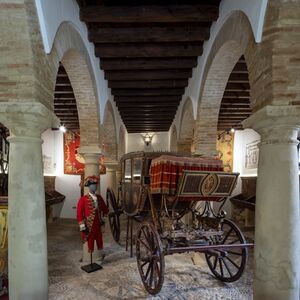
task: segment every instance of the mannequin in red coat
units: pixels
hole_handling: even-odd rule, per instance
[[[87,186],[89,189],[89,193],[81,197],[78,202],[77,207],[77,218],[82,236],[83,242],[88,242],[88,251],[93,253],[94,249],[94,241],[96,241],[98,250],[99,249],[100,251],[103,247],[103,241],[101,228],[104,224],[104,220],[108,213],[108,209],[103,199],[100,195],[96,194],[97,186],[99,181],[99,177],[95,176],[90,176],[85,179],[84,186]]]

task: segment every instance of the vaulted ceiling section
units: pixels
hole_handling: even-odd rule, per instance
[[[230,76],[224,92],[219,113],[218,124],[218,131],[227,131],[232,128],[237,129],[243,129],[241,122],[247,118],[251,115],[252,111],[250,107],[250,88],[247,65],[243,55],[236,64]]]
[[[54,112],[56,116],[60,118],[61,124],[65,126],[68,130],[74,130],[79,129],[79,121],[76,101],[72,86],[67,74],[65,68],[60,64],[57,75],[56,82],[54,98]]]
[[[212,22],[218,20],[220,0],[184,1],[167,0],[163,1],[138,1],[96,0],[92,1],[77,0],[80,7],[80,19],[88,26],[89,40],[95,44],[95,54],[101,59],[100,67],[104,70],[108,85],[111,90],[122,119],[129,133],[153,131],[167,131],[172,123],[177,109],[188,83],[188,79],[192,76],[192,70],[197,64],[197,57],[202,55],[204,41],[209,38],[210,27]]]

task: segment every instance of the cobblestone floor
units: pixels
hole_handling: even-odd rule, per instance
[[[59,220],[48,225],[48,248],[49,270],[49,299],[61,300],[82,299],[86,300],[111,299],[149,299],[200,300],[235,300],[252,299],[253,267],[252,269],[253,256],[251,252],[246,270],[240,280],[234,283],[228,284],[216,280],[207,266],[204,258],[199,255],[196,260],[192,260],[194,254],[177,254],[166,257],[166,268],[164,284],[160,293],[155,296],[150,296],[143,287],[137,268],[135,257],[131,258],[124,248],[113,241],[108,227],[104,236],[106,257],[102,265],[102,270],[89,274],[79,269],[83,264],[79,262],[82,252],[82,246],[76,222],[72,220]]]

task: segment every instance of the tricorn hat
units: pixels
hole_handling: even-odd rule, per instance
[[[92,184],[98,184],[98,183],[100,180],[100,178],[94,175],[90,176],[89,176],[85,178],[84,182],[84,186],[88,186]]]

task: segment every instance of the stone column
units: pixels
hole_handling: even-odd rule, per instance
[[[80,147],[78,152],[82,155],[85,161],[85,168],[84,179],[85,177],[94,175],[99,176],[99,159],[101,152],[101,150],[98,145],[93,145],[89,146],[86,146]],[[89,189],[85,188],[85,192],[89,191],[87,190]],[[100,183],[99,185],[99,190],[100,188]]]
[[[299,185],[297,145],[297,137],[300,121],[300,106],[266,106],[243,122],[244,127],[253,128],[261,135],[256,196],[255,237],[254,264],[255,269],[254,280],[254,299],[261,300],[294,300],[299,299],[299,278],[300,269],[299,256],[300,252],[299,241],[300,233],[299,214]]]
[[[117,199],[117,188],[119,183],[117,180],[117,174],[118,162],[114,161],[109,161],[111,162],[106,162],[105,164],[107,168],[108,184],[110,186],[106,186],[112,188],[115,194],[115,195]]]
[[[101,150],[98,145],[88,145],[90,146],[86,146],[80,147],[78,152],[82,155],[85,161],[85,166],[84,179],[85,177],[94,175],[99,176],[99,159],[101,152]],[[82,261],[85,263],[90,262],[90,254],[88,251],[87,243],[83,243],[83,250]],[[100,254],[97,250],[97,246],[95,242],[94,249],[95,249],[93,253],[92,252],[92,257],[93,261],[97,260],[100,258]],[[88,188],[84,187],[84,193],[88,193]],[[100,187],[101,181],[98,187],[97,193],[100,193]]]
[[[39,300],[48,299],[48,275],[47,242],[45,199],[42,154],[42,144],[41,133],[48,128],[52,126],[58,127],[59,122],[53,113],[41,104],[37,103],[1,103],[0,108],[0,122],[9,128],[10,132],[9,143],[10,143],[9,166],[9,179],[8,196],[9,200],[8,233],[8,257],[9,279],[9,295],[10,299],[19,300]]]

